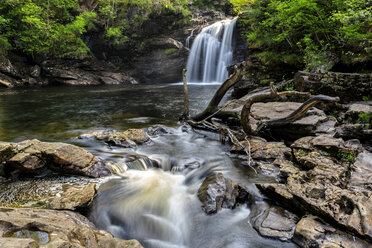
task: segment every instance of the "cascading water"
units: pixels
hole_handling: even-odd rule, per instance
[[[235,25],[237,20],[236,18],[232,20],[224,20],[202,29],[201,33],[198,34],[193,43],[189,56],[187,64],[187,80],[190,82],[202,82],[209,83],[214,82],[221,83],[228,78],[228,73],[226,67],[232,63],[233,55],[233,36]]]
[[[98,228],[107,230],[116,237],[124,239],[138,239],[145,248],[224,248],[228,247],[235,248],[257,247],[264,248],[279,248],[283,247],[295,248],[292,244],[261,238],[248,222],[250,211],[247,207],[239,207],[233,210],[223,209],[215,215],[208,216],[202,211],[201,204],[197,196],[198,189],[206,176],[214,172],[222,172],[228,177],[238,181],[246,181],[247,175],[241,175],[232,171],[234,166],[231,159],[227,157],[217,135],[213,139],[207,138],[204,133],[185,132],[180,128],[169,134],[153,139],[153,145],[139,147],[137,152],[149,158],[141,157],[137,163],[130,162],[126,165],[130,169],[120,176],[100,186],[98,194],[94,201],[90,217]]]

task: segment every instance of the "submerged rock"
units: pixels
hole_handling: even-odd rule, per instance
[[[295,230],[293,241],[301,247],[319,247],[323,248],[330,247],[342,247],[365,248],[369,247],[371,245],[362,240],[344,232],[340,231],[325,223],[317,217],[309,215],[302,218],[298,223]]]
[[[80,135],[79,138],[83,139],[90,138],[94,138],[98,140],[102,140],[111,145],[113,145],[130,148],[131,147],[136,147],[136,146],[144,143],[150,140],[150,138],[148,137],[143,129],[129,129],[123,132],[120,132],[108,130],[100,130],[85,134]]]
[[[101,230],[97,230],[95,226],[85,217],[78,213],[67,211],[46,210],[38,209],[26,209],[0,208],[0,220],[1,224],[0,235],[0,244],[6,243],[9,247],[27,247],[28,244],[35,245],[30,247],[72,247],[81,248],[85,247],[94,248],[118,247],[135,248],[142,248],[141,244],[136,240],[123,240],[115,238],[108,232]],[[16,246],[18,245],[27,245],[25,246]]]
[[[298,140],[291,145],[299,170],[288,177],[285,184],[256,184],[265,193],[275,198],[284,205],[302,213],[309,212],[322,217],[330,221],[331,223],[336,224],[371,242],[372,240],[372,200],[371,179],[372,155],[368,152],[362,152],[362,147],[354,142],[345,142],[341,139],[338,139],[327,136],[320,136],[316,137],[305,137]]]
[[[215,175],[211,175],[206,177],[198,191],[198,197],[202,203],[203,210],[208,214],[216,213],[223,208],[228,208],[232,209],[241,204],[251,201],[251,196],[249,192],[244,187],[233,181],[229,179],[224,177],[222,173],[218,173]]]
[[[24,174],[39,175],[44,173],[50,171],[94,177],[106,176],[111,174],[110,167],[106,162],[96,157],[92,154],[84,149],[71,144],[43,142],[35,139],[33,140],[27,140],[17,143],[10,143],[0,142],[0,164],[3,164],[4,173],[13,174],[19,172]]]

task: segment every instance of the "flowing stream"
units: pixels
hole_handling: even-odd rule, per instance
[[[261,237],[253,228],[249,222],[249,215],[251,211],[247,205],[232,210],[224,209],[214,215],[207,216],[202,210],[200,202],[197,197],[197,191],[206,175],[215,172],[222,172],[226,176],[244,185],[260,201],[265,201],[252,183],[258,181],[273,182],[271,178],[254,174],[247,168],[243,166],[240,159],[227,156],[227,147],[221,144],[219,135],[206,132],[196,132],[179,125],[177,119],[183,108],[183,91],[181,85],[123,85],[122,86],[66,87],[0,90],[0,141],[18,141],[26,139],[37,138],[43,141],[60,141],[75,144],[83,147],[97,156],[109,160],[129,169],[120,176],[105,179],[106,183],[101,185],[89,216],[96,225],[111,232],[114,236],[127,239],[136,238],[147,248],[186,247],[190,248],[229,247],[296,247],[291,243],[286,243]],[[100,141],[76,139],[79,134],[102,128],[122,130],[129,128],[147,127],[157,123],[166,124],[169,128],[168,133],[153,138],[151,143],[132,149],[107,146]],[[205,106],[218,85],[191,85],[190,90],[191,111],[195,113]]]
[[[221,83],[228,78],[228,74],[226,67],[232,63],[233,55],[233,44],[234,30],[237,19],[236,18],[232,20],[224,20],[213,24],[207,27],[203,28],[201,32],[196,37],[192,45],[187,64],[187,80],[190,82],[195,82],[212,83],[214,82]],[[187,46],[189,46],[189,37],[187,41]]]

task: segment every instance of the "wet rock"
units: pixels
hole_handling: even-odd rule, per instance
[[[106,231],[96,229],[93,223],[83,216],[77,213],[69,211],[44,210],[40,209],[26,209],[0,208],[0,223],[1,221],[0,237],[7,237],[8,244],[13,244],[12,248],[21,241],[24,245],[24,240],[18,241],[25,237],[33,239],[39,247],[89,247],[93,248],[108,247],[117,247],[138,248],[142,247],[138,241],[134,240],[123,240],[115,238]]]
[[[0,158],[5,171],[18,171],[22,173],[37,175],[45,172],[49,170],[64,173],[82,175],[92,177],[106,176],[111,174],[109,165],[82,148],[73,145],[62,143],[57,143],[41,142],[35,139],[36,140],[27,140],[17,143],[0,143]]]
[[[279,239],[283,241],[287,241],[293,238],[296,225],[299,219],[296,215],[280,207],[273,206],[265,210],[257,216],[255,216],[251,221],[253,226],[262,236]]]
[[[232,209],[241,204],[251,201],[251,196],[247,190],[242,186],[235,182],[229,179],[224,177],[222,173],[218,173],[215,175],[211,175],[206,177],[198,191],[198,197],[202,203],[202,208],[207,214],[211,214],[216,213],[223,208],[228,208]]]
[[[296,227],[294,236],[293,241],[301,247],[323,247],[321,248],[330,247],[340,247],[344,247],[365,248],[370,247],[370,244],[362,240],[344,232],[340,231],[325,223],[317,217],[309,215],[311,216],[306,216],[299,221]]]
[[[150,140],[150,138],[148,137],[143,129],[129,129],[123,132],[119,132],[110,130],[100,130],[85,134],[80,135],[79,138],[83,139],[88,138],[94,138],[98,140],[102,140],[109,144],[124,147],[136,147],[136,146],[144,143]]]
[[[173,132],[167,127],[163,125],[154,125],[156,126],[152,126],[146,129],[146,132],[149,136],[154,137],[155,137],[167,134],[172,134]]]
[[[10,60],[2,55],[0,57],[0,72],[11,77],[18,78],[20,78],[21,77],[19,72],[18,71],[13,65]]]
[[[296,209],[296,211],[303,213],[307,211],[313,214],[323,217],[331,222],[340,226],[369,241],[372,241],[372,202],[370,201],[372,194],[370,183],[371,153],[365,152],[358,154],[361,148],[355,141],[349,142],[327,136],[320,136],[318,137],[305,137],[298,140],[292,144],[293,153],[299,166],[300,170],[288,177],[285,184],[257,184],[258,187],[266,194],[271,196],[287,206]]]
[[[65,191],[60,197],[56,197],[50,200],[49,208],[54,209],[75,210],[76,208],[80,208],[85,207],[91,203],[96,194],[96,186],[95,184],[91,184],[81,188],[70,188]]]

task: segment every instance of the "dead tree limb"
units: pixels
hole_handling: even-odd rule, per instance
[[[214,112],[218,111],[218,105],[221,101],[224,96],[229,89],[238,82],[240,81],[244,74],[247,63],[246,61],[242,61],[238,66],[234,66],[234,73],[230,75],[228,79],[221,85],[213,97],[204,111],[197,115],[191,118],[195,121],[200,121],[204,119],[209,116],[213,115]]]
[[[256,130],[252,129],[250,121],[250,114],[253,103],[265,101],[269,99],[274,100],[281,97],[286,96],[306,96],[310,97],[312,95],[307,92],[287,91],[283,92],[277,92],[275,88],[271,82],[270,87],[270,92],[260,93],[251,96],[247,101],[243,107],[241,114],[241,122],[244,132],[248,135],[255,135],[259,134],[262,130],[274,126],[279,126],[288,124],[300,118],[312,107],[318,103],[323,102],[330,103],[339,101],[339,97],[333,97],[322,95],[318,95],[306,101],[297,109],[286,117],[261,122]]]
[[[189,120],[189,103],[188,88],[187,84],[186,75],[187,69],[183,69],[183,80],[184,96],[184,112],[182,118],[187,120],[188,118]]]

